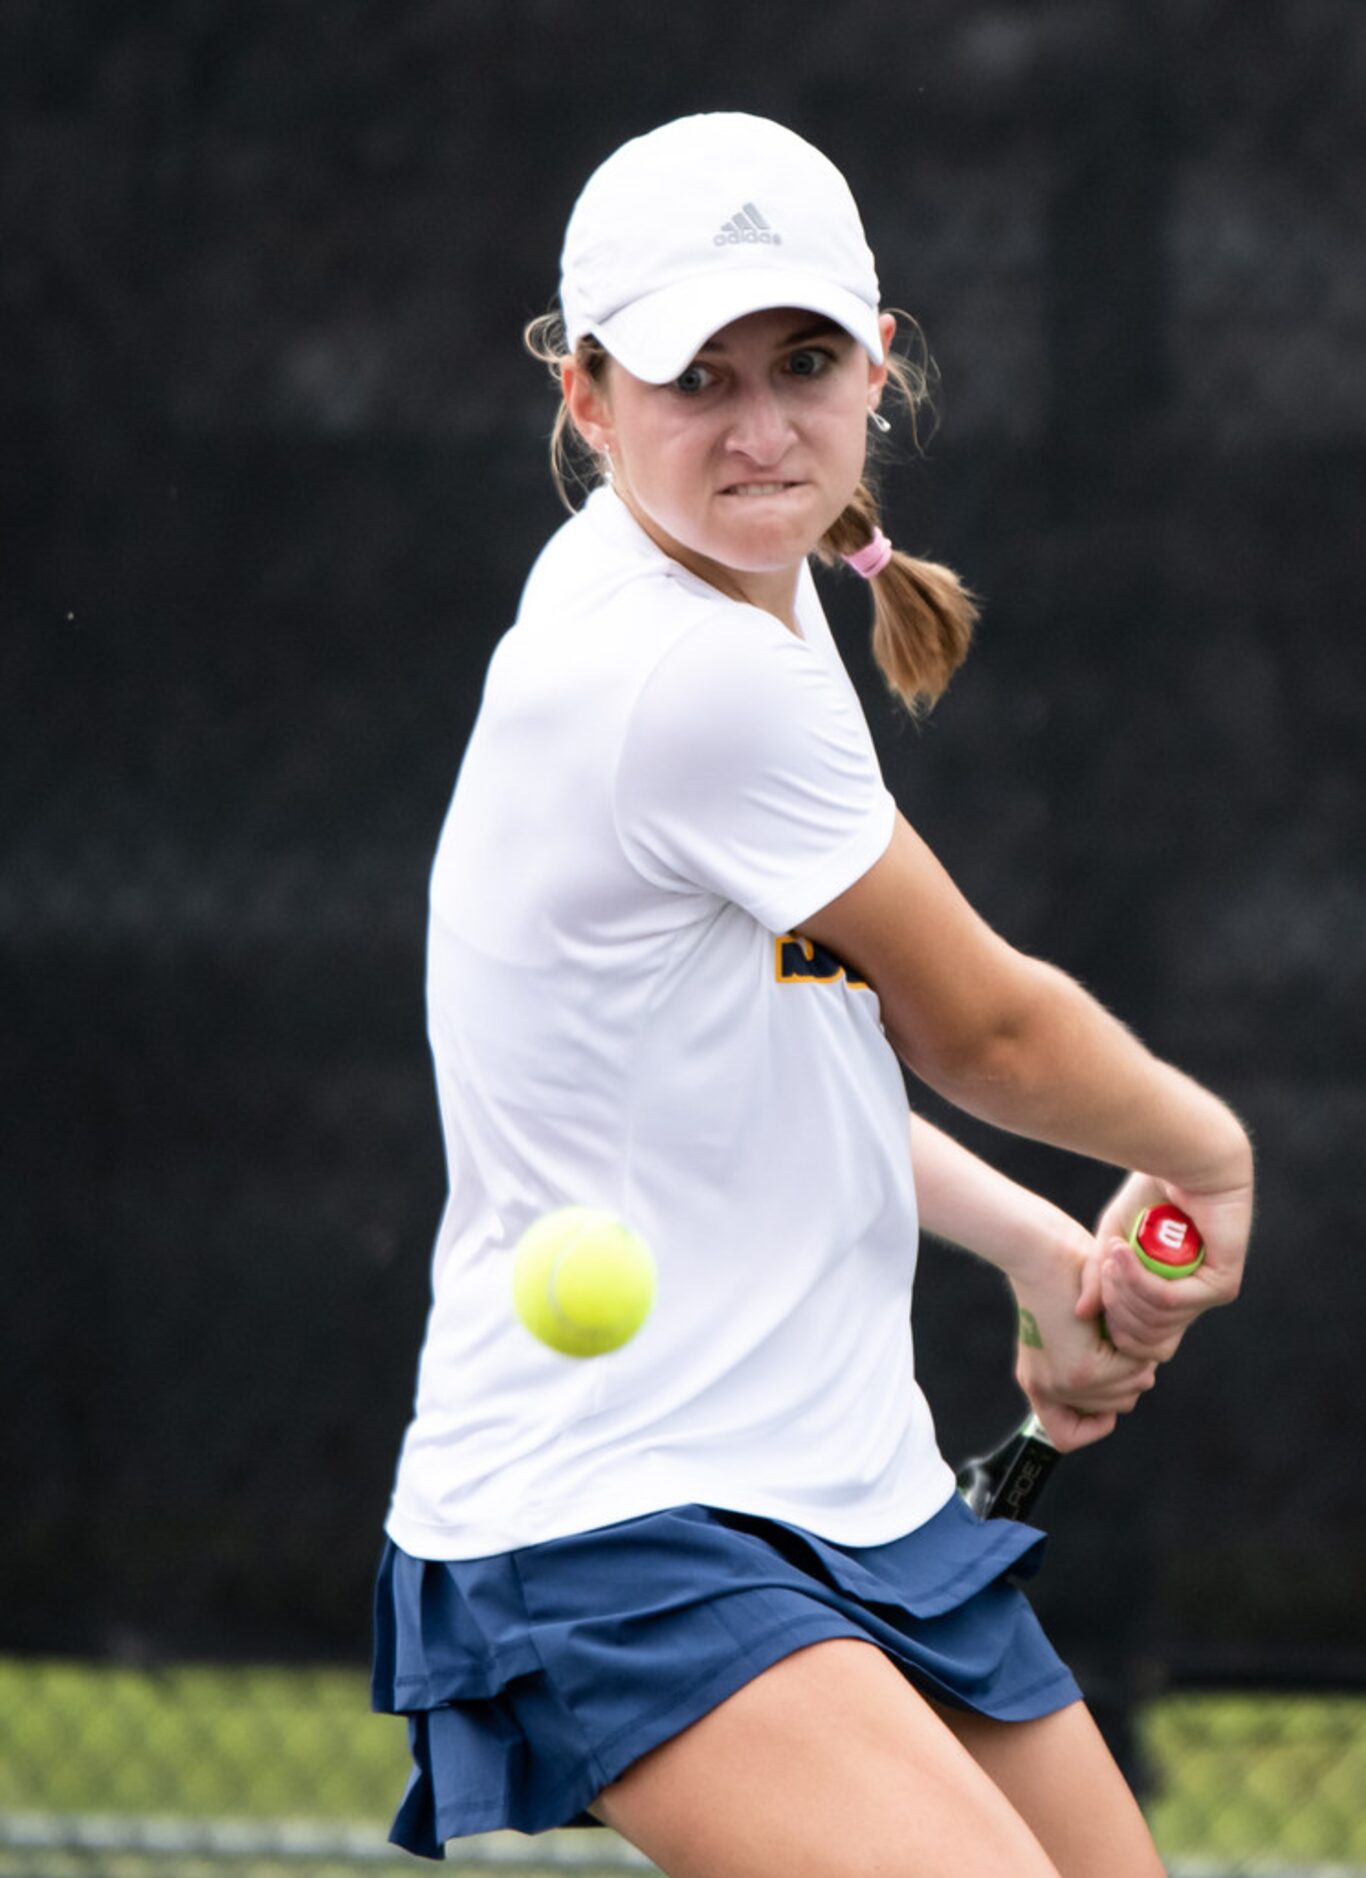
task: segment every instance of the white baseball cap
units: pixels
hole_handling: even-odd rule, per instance
[[[711,336],[732,321],[758,311],[788,306],[824,315],[850,332],[877,365],[883,363],[877,273],[852,194],[840,171],[808,142],[773,121],[741,113],[707,113],[677,119],[623,145],[589,177],[570,216],[562,255],[561,304],[569,347],[591,333],[626,370],[646,382],[665,383],[679,375]]]

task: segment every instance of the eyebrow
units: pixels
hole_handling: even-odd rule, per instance
[[[820,318],[815,323],[806,325],[777,342],[777,348],[808,342],[817,338],[845,333],[845,329],[832,319]],[[725,353],[727,349],[724,343],[714,338],[707,341],[699,350],[699,354],[709,352]]]

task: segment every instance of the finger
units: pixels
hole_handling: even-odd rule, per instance
[[[1158,1347],[1182,1336],[1201,1311],[1147,1306],[1140,1301],[1122,1299],[1106,1303],[1106,1319],[1111,1343],[1115,1349],[1130,1357],[1141,1356],[1140,1345],[1151,1345],[1151,1355],[1161,1361]]]
[[[1107,1327],[1113,1349],[1128,1361],[1139,1365],[1168,1363],[1177,1352],[1188,1324],[1183,1322],[1177,1325],[1148,1321],[1117,1305],[1112,1317],[1107,1309]]]
[[[1063,1404],[1035,1404],[1036,1411],[1052,1444],[1062,1453],[1073,1452],[1102,1440],[1113,1431],[1117,1419],[1114,1413],[1089,1414]]]
[[[1152,1361],[1139,1362],[1126,1359],[1122,1368],[1086,1387],[1066,1389],[1065,1400],[1070,1408],[1087,1415],[1131,1413],[1155,1384],[1157,1364]]]
[[[1081,1290],[1075,1307],[1075,1316],[1082,1321],[1099,1319],[1103,1310],[1103,1297],[1101,1261],[1091,1256],[1083,1268]]]
[[[1131,1414],[1146,1394],[1155,1386],[1157,1364],[1153,1362],[1145,1365],[1137,1374],[1131,1378],[1112,1404],[1118,1413]]]
[[[1113,1331],[1117,1323],[1132,1333],[1142,1328],[1163,1336],[1175,1329],[1184,1329],[1215,1302],[1203,1273],[1187,1278],[1164,1278],[1147,1271],[1129,1246],[1111,1241],[1101,1262],[1101,1288],[1107,1323]]]
[[[1118,1352],[1110,1342],[1098,1339],[1057,1354],[1045,1368],[1035,1354],[1022,1348],[1017,1359],[1017,1378],[1027,1394],[1050,1403],[1063,1403],[1083,1413],[1107,1411],[1128,1403],[1147,1385],[1153,1373],[1154,1359],[1148,1356],[1135,1357]]]
[[[1089,1410],[1113,1410],[1118,1414],[1130,1414],[1157,1381],[1157,1362],[1126,1357],[1123,1366],[1086,1393],[1070,1392],[1067,1398],[1073,1407]]]
[[[1134,1363],[1168,1363],[1175,1356],[1188,1326],[1168,1327],[1118,1320],[1112,1333],[1115,1350]]]

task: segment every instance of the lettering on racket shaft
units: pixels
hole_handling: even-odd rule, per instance
[[[1059,1452],[1048,1439],[1038,1418],[1033,1415],[991,1454],[968,1461],[958,1475],[957,1487],[971,1508],[983,1518],[1026,1519],[1059,1459]]]

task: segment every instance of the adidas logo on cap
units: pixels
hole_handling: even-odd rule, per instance
[[[740,211],[724,224],[714,238],[714,243],[719,246],[744,243],[780,245],[782,237],[775,232],[754,203],[746,202]]]

